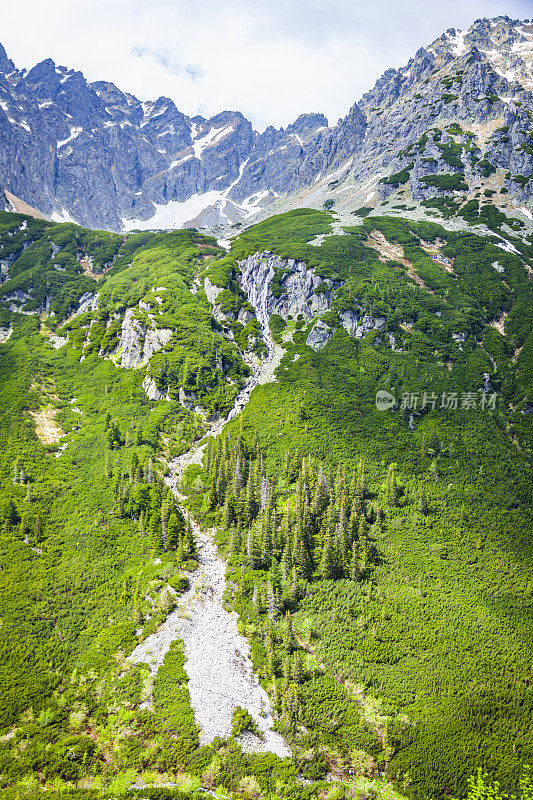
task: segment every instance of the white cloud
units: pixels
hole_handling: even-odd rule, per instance
[[[402,66],[419,47],[427,44],[449,27],[465,28],[477,17],[504,14],[517,18],[531,15],[529,0],[447,0],[446,4],[435,0],[290,0],[196,0],[154,0],[149,4],[140,0],[91,0],[82,4],[68,0],[55,0],[53,15],[49,5],[38,0],[26,0],[23,21],[18,6],[12,2],[3,9],[0,39],[17,65],[29,68],[38,61],[51,56],[57,63],[82,70],[89,80],[110,80],[144,100],[162,95],[171,97],[184,114],[210,116],[224,109],[241,110],[260,129],[269,124],[286,125],[302,112],[320,111],[334,123],[368,89],[388,66]]]

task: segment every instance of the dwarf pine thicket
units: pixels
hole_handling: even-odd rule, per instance
[[[533,298],[527,267],[533,244],[489,202],[456,208],[433,201],[469,224],[467,232],[390,216],[354,216],[354,225],[314,246],[309,242],[330,231],[332,214],[304,209],[273,217],[240,233],[226,255],[213,239],[193,231],[123,236],[0,213],[0,257],[8,278],[0,287],[0,328],[11,333],[0,349],[0,551],[0,793],[7,798],[39,796],[190,798],[200,786],[246,798],[384,797],[497,799],[506,791],[528,798],[527,765],[532,763],[532,452]],[[272,316],[271,332],[284,349],[276,383],[257,386],[244,410],[207,449],[203,464],[188,467],[181,485],[190,514],[207,526],[216,526],[218,546],[228,559],[227,608],[236,610],[258,673],[271,698],[277,724],[294,750],[292,759],[243,752],[237,737],[253,725],[242,708],[235,711],[233,737],[200,747],[189,699],[182,646],[175,641],[153,682],[147,665],[130,664],[126,657],[175,607],[198,560],[190,525],[164,484],[167,460],[188,450],[209,426],[207,415],[227,412],[250,372],[241,352],[265,353],[258,323],[236,319],[248,302],[239,284],[239,261],[264,250],[308,263],[322,279],[338,286],[322,319],[331,337],[318,353],[306,345],[313,321]],[[487,384],[499,395],[495,406],[376,410],[375,395],[380,388],[401,395],[477,392]],[[138,326],[141,351],[153,320],[172,335],[136,369],[121,367],[118,347],[126,311]],[[384,318],[386,330],[355,339],[339,323],[348,310]],[[205,276],[219,290],[217,319],[203,289]],[[163,400],[149,400],[143,385],[147,370]],[[383,239],[404,255],[379,259]],[[274,275],[272,291],[282,295],[286,272]],[[138,781],[178,785],[135,789]],[[205,415],[178,402],[186,394]],[[481,223],[493,234],[475,235]],[[74,315],[85,296],[85,312]]]

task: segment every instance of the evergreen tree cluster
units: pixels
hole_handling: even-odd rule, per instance
[[[359,580],[367,574],[376,555],[372,540],[380,528],[383,512],[368,499],[364,466],[361,462],[355,472],[349,474],[341,464],[336,469],[326,469],[322,463],[311,457],[302,458],[297,452],[287,452],[282,472],[283,494],[277,489],[280,483],[267,474],[262,453],[257,444],[248,446],[241,437],[224,436],[209,442],[205,464],[209,482],[209,505],[211,510],[219,509],[221,525],[231,532],[231,554],[242,559],[242,564],[249,569],[270,570],[280,581],[266,601],[272,617],[284,606],[284,600],[297,595],[299,582],[316,579],[334,579],[345,578]]]
[[[176,504],[171,489],[165,484],[162,474],[155,468],[151,457],[142,464],[135,452],[132,457],[129,474],[120,468],[114,477],[115,485],[116,517],[129,518],[138,523],[138,531],[141,538],[146,538],[150,548],[157,554],[164,552],[175,552],[179,561],[194,559],[197,552],[191,525]],[[105,470],[109,470],[108,461]]]

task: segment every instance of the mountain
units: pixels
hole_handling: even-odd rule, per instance
[[[259,134],[239,112],[223,111],[210,119],[186,117],[168,97],[144,103],[108,82],[88,83],[80,72],[57,65],[49,58],[27,71],[16,69],[0,45],[0,186],[55,220],[73,220],[90,227],[120,231],[131,229],[228,226],[282,207],[284,201],[293,206],[331,202],[344,208],[377,202],[399,188],[416,202],[460,192],[467,198],[485,186],[505,192],[505,203],[524,205],[530,201],[533,164],[531,117],[533,110],[533,23],[499,17],[478,20],[466,31],[449,30],[426,48],[421,48],[403,69],[389,69],[334,127],[320,114],[304,114],[285,129],[268,128]]]
[[[533,227],[528,206],[530,144],[528,88],[502,102],[500,80],[531,81],[524,58],[531,26],[500,18],[477,21],[467,34],[450,31],[400,70],[388,72],[334,129],[319,115],[303,116],[285,130],[256,134],[241,114],[225,112],[210,120],[185,118],[166,100],[142,104],[108,84],[87,85],[82,76],[49,63],[20,74],[2,53],[7,129],[4,192],[7,209],[0,216],[0,800],[195,800],[200,792],[234,800],[443,800],[531,800],[533,717]],[[219,224],[222,211],[245,219],[220,231],[97,230],[43,215],[67,218],[67,187],[81,212],[119,229],[118,198],[141,192],[128,224]],[[150,170],[160,158],[168,176],[186,168],[212,187],[226,164],[222,189],[172,183],[180,198],[149,206],[161,188]],[[250,217],[260,193],[270,192],[271,201]]]

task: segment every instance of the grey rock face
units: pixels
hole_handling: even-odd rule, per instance
[[[135,318],[135,310],[130,308],[125,313],[117,350],[121,353],[121,366],[125,368],[136,368],[148,362],[154,353],[158,351],[168,343],[172,335],[172,330],[168,329],[148,328],[142,325],[139,320]]]
[[[410,188],[418,199],[437,194],[420,179],[435,174],[463,172],[469,185],[480,178],[471,147],[462,170],[438,159],[432,141],[418,151],[407,153],[431,128],[457,122],[466,130],[475,125],[479,161],[486,157],[495,167],[509,171],[506,183],[510,197],[521,203],[532,197],[531,123],[528,113],[533,111],[533,24],[502,17],[477,20],[466,33],[449,30],[426,48],[421,48],[403,69],[388,69],[373,87],[333,128],[322,114],[304,114],[285,129],[269,128],[258,134],[240,112],[224,111],[209,119],[185,116],[168,97],[144,103],[107,81],[88,83],[80,72],[60,66],[48,58],[27,72],[16,68],[0,44],[0,186],[56,220],[74,220],[89,227],[109,229],[199,227],[247,220],[275,197],[311,185],[319,175],[333,175],[341,167],[350,168],[350,179],[363,182],[377,173],[392,175],[413,163]],[[382,198],[393,190],[389,183],[378,186]]]
[[[381,317],[373,318],[369,315],[364,315],[357,326],[354,335],[358,338],[363,338],[368,333],[373,330],[385,331],[386,325],[386,319]]]
[[[239,263],[241,274],[239,281],[249,303],[255,308],[255,313],[265,337],[269,335],[269,319],[275,313],[286,320],[290,317],[295,319],[300,315],[309,321],[329,310],[331,306],[333,292],[341,283],[334,284],[321,278],[303,262],[299,262],[293,259],[283,259],[269,252],[259,252],[248,257]],[[386,333],[386,319],[382,317],[373,317],[362,309],[348,309],[339,313],[339,321],[348,333],[358,338],[362,338],[368,333],[374,330]],[[322,349],[335,331],[319,319],[315,324],[305,342],[316,351]],[[275,275],[281,291],[272,292],[271,283]],[[324,291],[316,291],[317,287],[329,283],[331,287]]]
[[[158,400],[167,398],[166,392],[163,392],[158,389],[154,379],[148,374],[143,381],[142,385],[149,400]]]
[[[326,325],[325,323],[319,320],[314,326],[306,340],[306,344],[316,351],[320,350],[327,344],[333,333]]]
[[[246,258],[239,265],[241,271],[240,284],[246,294],[248,301],[255,309],[257,318],[263,330],[268,330],[268,321],[272,314],[277,314],[286,320],[290,317],[296,318],[300,315],[310,320],[315,316],[328,310],[330,305],[332,288],[325,291],[314,291],[322,284],[331,284],[331,282],[321,278],[304,263],[289,259],[282,259],[278,256],[267,252],[260,252]],[[273,293],[270,284],[276,274],[281,287],[281,292]]]
[[[215,304],[218,296],[223,290],[222,288],[212,285],[208,277],[204,278],[204,290],[206,294],[207,299],[211,304]]]
[[[128,309],[125,314],[122,326],[118,349],[122,352],[121,359],[121,366],[127,368],[135,368],[142,363],[142,338],[143,330],[141,325],[134,317],[134,309]]]
[[[130,227],[181,227],[189,222],[212,225],[242,220],[259,209],[263,201],[300,184],[299,172],[304,162],[319,146],[328,121],[321,115],[304,115],[285,130],[269,129],[260,136],[240,112],[223,111],[208,120],[201,117],[190,118],[180,112],[168,97],[144,103],[108,82],[88,83],[80,72],[56,66],[49,58],[27,72],[16,69],[2,48],[0,55],[0,183],[21,199],[61,222],[72,218],[82,225],[118,230]],[[183,205],[193,196],[208,195],[204,204]]]

